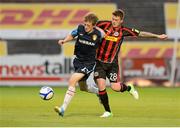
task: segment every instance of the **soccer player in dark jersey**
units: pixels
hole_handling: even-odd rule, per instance
[[[97,27],[95,26],[98,20],[98,18],[95,14],[91,13],[90,13],[86,15],[84,19],[84,24],[80,25],[78,25],[78,28],[72,31],[71,34],[67,35],[65,39],[64,40],[60,40],[57,42],[61,45],[67,42],[72,40],[76,37],[77,37],[75,45],[74,55],[76,56],[74,60],[73,59],[73,64],[75,69],[75,73],[73,73],[71,77],[70,77],[68,90],[67,91],[65,95],[63,104],[61,106],[57,106],[55,107],[55,111],[61,116],[63,116],[66,109],[69,104],[75,93],[75,87],[78,82],[80,86],[80,87],[86,84],[86,80],[90,74],[94,69],[96,64],[96,51],[98,47],[99,43],[102,38],[103,34],[99,31]]]
[[[159,35],[148,32],[140,31],[136,29],[132,28],[128,28],[122,25],[123,23],[124,17],[124,13],[122,10],[118,9],[112,13],[112,20],[110,21],[100,21],[95,25],[97,26],[104,30],[104,31],[106,35],[102,40],[99,46],[97,53],[97,62],[96,67],[94,73],[94,77],[98,86],[99,90],[99,96],[104,107],[105,111],[101,117],[108,117],[112,116],[112,115],[109,104],[108,97],[106,90],[106,76],[109,80],[111,85],[111,87],[114,91],[121,92],[127,91],[136,99],[140,98],[139,97],[138,93],[135,89],[133,85],[127,85],[124,83],[120,83],[119,72],[118,60],[118,56],[120,49],[121,46],[123,42],[124,37],[128,36],[137,37],[152,37],[162,39],[166,39],[167,35],[163,34]]]

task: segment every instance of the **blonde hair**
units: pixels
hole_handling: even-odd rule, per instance
[[[94,13],[90,12],[91,13],[87,13],[84,18],[84,21],[87,22],[91,22],[93,26],[96,25],[96,24],[98,20],[98,18]]]

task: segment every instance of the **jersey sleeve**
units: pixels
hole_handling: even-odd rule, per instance
[[[96,24],[97,27],[102,28],[102,29],[106,27],[106,25],[110,22],[108,21],[98,21]]]
[[[103,21],[98,21],[96,24],[96,26],[100,26],[102,22],[103,24]]]
[[[123,27],[123,36],[130,36],[137,37],[139,35],[140,31],[134,28],[131,28]]]
[[[72,30],[71,34],[73,37],[74,39],[78,34],[78,29],[77,28],[73,30]]]

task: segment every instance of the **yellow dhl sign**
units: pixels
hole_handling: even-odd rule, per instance
[[[165,3],[165,16],[166,20],[165,18],[166,24],[166,28],[169,29],[167,28],[171,29],[169,28],[174,29],[176,28],[176,22],[178,11],[177,13],[178,9],[178,4],[176,3]],[[180,26],[179,24],[179,28],[180,30]],[[180,16],[180,11],[179,14]],[[180,20],[179,23],[180,25]]]
[[[83,17],[89,12],[93,12],[96,13],[100,20],[101,19],[110,19],[111,17],[112,12],[116,9],[116,5],[114,4],[62,4],[1,4],[0,9],[0,28],[3,29],[64,29],[73,28],[83,21]]]
[[[165,42],[161,41],[163,42],[141,42],[143,43],[135,42],[124,42],[124,44],[122,46],[120,56],[121,54],[121,57],[138,58],[172,58],[173,52],[173,42],[169,42],[163,41]],[[177,52],[177,57],[180,58],[180,42],[178,43]]]
[[[0,58],[2,56],[6,56],[7,54],[7,43],[4,41],[0,40]]]
[[[115,42],[119,39],[118,38],[111,36],[106,36],[105,39],[111,41]]]

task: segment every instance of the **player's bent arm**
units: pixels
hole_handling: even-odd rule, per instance
[[[74,37],[70,34],[66,36],[64,40],[60,40],[59,39],[58,44],[61,45],[65,43],[74,39]]]
[[[61,45],[65,43],[74,39],[78,34],[78,29],[74,29],[71,33],[66,36],[64,40],[60,40],[59,39],[58,44]]]
[[[168,37],[166,34],[162,34],[160,35],[148,32],[142,31],[140,31],[139,36],[140,37],[154,38],[165,39],[169,38]]]

